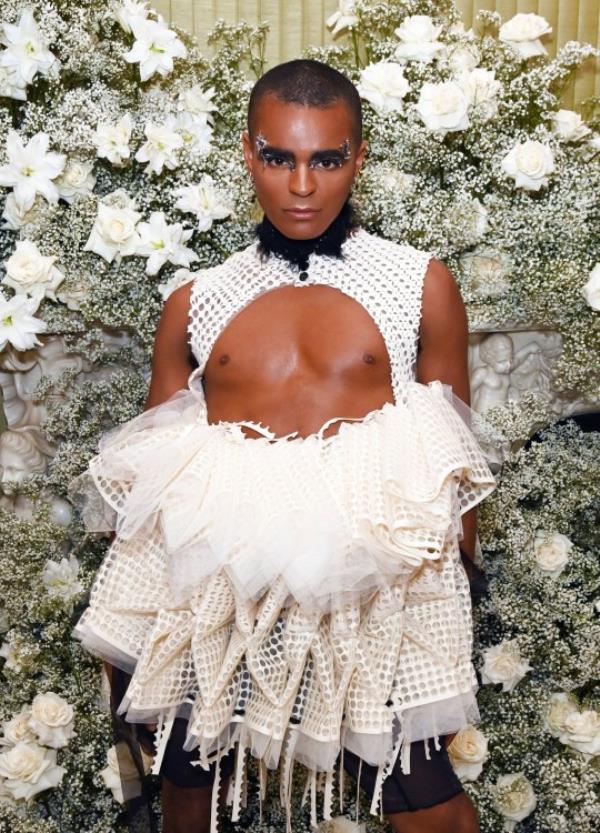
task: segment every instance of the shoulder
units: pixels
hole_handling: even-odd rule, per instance
[[[431,333],[435,330],[448,333],[453,330],[467,331],[467,319],[465,307],[457,282],[448,266],[436,258],[432,257],[429,262],[424,276],[422,298],[421,330],[422,334]]]
[[[181,307],[189,307],[193,293],[203,285],[207,285],[231,275],[237,275],[240,268],[244,263],[256,257],[257,244],[253,242],[243,249],[233,253],[220,263],[193,271],[189,270],[181,270],[182,275],[175,288],[172,288],[165,293],[164,308],[171,307],[179,309]]]
[[[423,304],[426,305],[434,304],[440,306],[452,305],[458,303],[462,306],[462,299],[456,279],[446,264],[431,255],[424,275],[423,288]]]
[[[390,271],[414,274],[415,278],[422,278],[428,264],[433,257],[431,252],[417,248],[409,244],[399,243],[377,234],[372,233],[361,227],[354,234],[355,241],[352,245],[352,253],[356,252],[357,256],[367,254],[376,260],[378,264],[383,264],[386,271]]]

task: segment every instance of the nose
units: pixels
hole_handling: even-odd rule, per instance
[[[308,196],[314,192],[316,185],[313,170],[306,164],[299,163],[290,173],[289,182],[289,191],[297,195],[304,197]]]

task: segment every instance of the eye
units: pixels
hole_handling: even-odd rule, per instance
[[[263,152],[261,155],[262,161],[267,165],[271,167],[292,167],[289,159],[281,155],[276,154],[269,152]]]
[[[340,168],[344,162],[342,160],[336,157],[326,157],[315,162],[312,167],[320,166],[323,170],[330,170]]]

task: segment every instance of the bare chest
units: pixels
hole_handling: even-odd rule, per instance
[[[306,286],[284,286],[267,292],[255,299],[231,320],[214,343],[205,368],[205,378],[208,382],[239,383],[250,380],[256,385],[287,381],[295,376],[313,377],[316,381],[330,379],[361,382],[367,378],[384,382],[389,381],[390,367],[388,352],[380,331],[367,310],[358,302],[336,289],[321,285]]]

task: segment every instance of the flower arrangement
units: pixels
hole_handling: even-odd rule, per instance
[[[41,355],[57,351],[57,373],[35,376],[25,417],[17,408],[0,440],[0,513],[4,539],[0,557],[0,672],[7,683],[0,698],[0,825],[14,833],[108,833],[122,826],[109,715],[102,703],[98,665],[69,635],[107,545],[86,533],[66,500],[67,483],[84,468],[102,432],[140,412],[147,387],[148,361],[162,301],[195,270],[217,263],[249,242],[258,212],[245,172],[239,143],[251,81],[263,71],[266,27],[217,25],[212,35],[213,57],[208,59],[189,36],[166,23],[141,0],[4,0],[0,25],[0,189],[3,199],[0,241],[0,375],[17,377]],[[553,328],[562,336],[562,351],[553,369],[553,384],[566,395],[598,402],[598,371],[588,363],[600,345],[600,243],[597,196],[600,184],[600,121],[591,106],[586,120],[560,106],[561,89],[580,65],[597,53],[591,46],[569,43],[551,61],[544,52],[550,28],[539,15],[518,15],[503,23],[497,14],[480,13],[474,30],[466,33],[450,0],[397,0],[387,3],[342,1],[328,23],[338,38],[334,46],[309,52],[348,73],[363,98],[370,155],[353,195],[366,228],[431,251],[450,265],[460,284],[473,329]],[[594,691],[598,567],[592,556],[597,516],[598,446],[596,437],[560,426],[506,463],[497,492],[484,506],[480,533],[491,578],[491,598],[475,609],[483,723],[460,732],[449,749],[454,766],[476,802],[485,833],[505,828],[548,833],[569,824],[582,833],[591,833],[597,813],[598,700]],[[487,414],[517,446],[552,417],[543,399],[529,395]],[[363,806],[358,825],[341,815],[327,824],[334,830],[382,828]],[[293,829],[308,831],[308,814],[297,806]],[[243,824],[252,831],[263,829],[251,808]],[[27,471],[9,459],[32,459]]]

